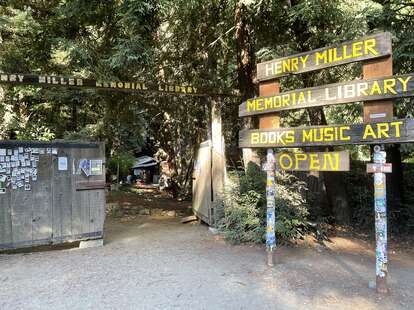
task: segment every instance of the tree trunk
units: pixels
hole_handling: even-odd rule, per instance
[[[351,212],[350,207],[348,201],[346,187],[344,180],[344,172],[323,172],[323,180],[325,185],[326,193],[330,211],[333,216],[338,224],[349,225],[351,221]],[[311,125],[327,125],[327,123],[323,108],[313,108],[308,110],[309,117],[310,119]],[[328,147],[329,152],[335,149],[332,147]]]
[[[236,5],[235,14],[236,37],[237,59],[238,89],[242,95],[242,100],[254,97],[256,92],[253,78],[255,71],[255,48],[253,34],[248,19],[247,6],[241,1]],[[259,165],[260,165],[260,159],[255,150],[248,148],[243,149],[243,161],[246,169],[248,164],[251,161]],[[257,127],[257,119],[251,118],[243,118],[243,127],[246,129]]]
[[[387,188],[388,204],[390,211],[394,211],[399,209],[404,201],[403,175],[402,158],[401,160],[400,145],[398,144],[386,146],[387,158],[387,162],[392,164],[392,174],[386,174],[387,180]]]
[[[72,101],[71,106],[71,128],[73,132],[76,132],[78,128],[78,114],[77,103],[76,101]]]

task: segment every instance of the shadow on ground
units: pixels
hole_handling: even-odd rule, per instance
[[[381,297],[368,287],[368,282],[375,278],[375,263],[371,248],[352,240],[336,241],[326,247],[309,247],[305,245],[280,248],[277,253],[279,262],[272,270],[266,266],[264,248],[260,246],[231,246],[219,237],[209,234],[207,226],[196,223],[181,224],[178,217],[133,215],[135,217],[108,217],[105,227],[105,246],[99,248],[77,249],[27,254],[0,255],[0,309],[227,309],[410,309],[414,309],[414,268],[413,257],[404,253],[390,254],[390,296]]]

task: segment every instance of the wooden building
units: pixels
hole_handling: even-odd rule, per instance
[[[10,249],[91,239],[102,238],[105,215],[105,155],[104,144],[100,143],[39,142],[21,141],[0,141],[0,249]]]

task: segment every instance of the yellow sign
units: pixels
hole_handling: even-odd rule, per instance
[[[373,59],[391,54],[391,37],[389,33],[381,33],[357,40],[343,43],[335,46],[331,46],[322,48],[312,51],[264,62],[257,65],[257,78],[259,81],[272,79],[278,77],[296,73],[306,72],[323,68],[364,60]]]
[[[276,169],[284,170],[301,171],[349,171],[349,151],[344,151],[342,152],[334,152],[312,153],[280,153],[276,155]]]
[[[409,119],[407,120],[399,120],[388,122],[368,123],[364,124],[348,125],[320,126],[291,128],[248,130],[240,131],[239,147],[292,147],[305,146],[328,145],[362,144],[379,143],[408,142],[414,140],[414,120]]]
[[[295,109],[329,105],[359,101],[373,100],[414,96],[414,74],[367,80],[362,80],[328,85],[324,86],[291,91],[272,96],[264,97],[260,97],[249,99],[239,107],[239,116],[247,116]]]

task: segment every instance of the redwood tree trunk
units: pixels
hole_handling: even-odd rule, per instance
[[[242,100],[254,97],[256,91],[253,79],[255,72],[255,47],[252,29],[248,19],[248,13],[247,8],[243,1],[239,1],[236,6],[235,13],[235,23],[236,31],[235,35],[237,52],[237,63],[238,85],[239,90],[242,95]],[[243,149],[243,161],[246,169],[248,162],[252,161],[259,165],[260,165],[260,160],[255,150],[251,149]],[[246,129],[257,127],[257,118],[243,118],[243,127]]]
[[[351,220],[351,212],[347,196],[348,196],[344,180],[344,172],[323,172],[323,179],[325,186],[326,191],[327,199],[329,206],[330,213],[334,216],[336,223],[346,225],[350,224]],[[311,125],[327,125],[327,123],[323,108],[313,108],[308,110]],[[334,151],[333,147],[328,147],[328,151]]]
[[[404,201],[403,178],[403,171],[402,162],[399,144],[395,144],[386,147],[387,157],[387,162],[392,164],[392,174],[386,174],[387,180],[387,186],[388,206],[390,207],[390,211],[399,210],[399,209]]]

